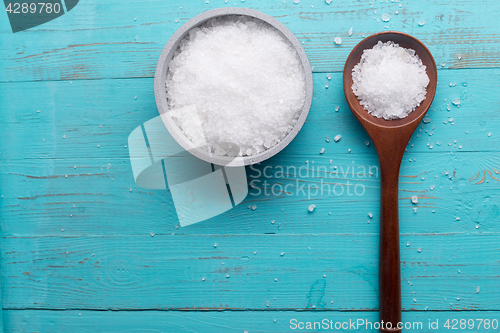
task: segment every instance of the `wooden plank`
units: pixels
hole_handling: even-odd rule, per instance
[[[0,148],[2,161],[31,158],[56,159],[128,158],[127,139],[131,131],[136,127],[158,115],[154,98],[153,79],[129,79],[125,80],[87,80],[56,82],[10,83],[0,84],[0,128],[4,136]],[[430,122],[424,125],[413,135],[408,152],[499,151],[500,135],[496,130],[500,124],[500,117],[497,111],[500,100],[497,89],[500,84],[500,69],[477,69],[471,70],[441,71],[435,100],[428,114]],[[323,146],[326,150],[322,157],[329,160],[339,154],[357,154],[375,153],[374,146],[366,147],[365,143],[369,138],[353,116],[345,101],[341,73],[334,73],[330,82],[324,74],[314,74],[314,99],[306,123],[298,135],[282,154],[297,156],[307,156],[318,153]],[[338,133],[342,134],[342,141],[326,143],[325,138],[328,134],[331,139]],[[460,107],[452,105],[452,99],[461,98]],[[325,89],[325,83],[329,81],[329,88]],[[335,106],[339,106],[339,111],[335,112]],[[450,82],[457,85],[450,88]],[[433,144],[432,150],[427,144]]]
[[[194,332],[201,333],[245,333],[282,333],[294,331],[306,331],[298,327],[306,327],[308,321],[314,328],[314,322],[322,323],[325,319],[334,329],[328,329],[317,324],[314,332],[327,331],[351,332],[356,331],[370,333],[375,333],[379,331],[371,328],[378,319],[376,312],[361,312],[309,311],[300,312],[290,311],[202,311],[115,311],[111,312],[93,311],[10,310],[6,312],[9,319],[6,326],[6,332],[10,333],[27,332],[44,332],[49,326],[51,333],[75,332],[84,333],[106,332],[111,333],[129,332],[134,333],[145,332],[168,333],[190,333]],[[458,322],[455,328],[460,329],[460,320],[465,320],[465,331],[478,332],[494,332],[500,316],[499,312],[494,311],[468,312],[462,311],[458,312],[442,311],[438,312],[426,311],[414,311],[412,312],[403,312],[403,321],[407,328],[404,332],[428,332],[447,331],[446,323],[449,319],[450,331],[454,324],[454,319]],[[438,329],[429,329],[429,321],[434,325],[437,321]],[[483,323],[486,318],[489,329],[485,329]],[[335,330],[335,324],[340,328],[343,324],[345,329]]]
[[[106,1],[105,3],[94,0],[79,3],[77,7],[64,16],[40,26],[13,35],[7,19],[0,22],[0,33],[3,42],[0,51],[0,81],[67,80],[109,78],[152,77],[160,53],[168,39],[181,24],[203,11],[228,5],[221,1],[211,1],[206,5],[204,0],[189,1],[149,1],[147,5],[141,2]],[[315,71],[324,72],[341,71],[350,50],[365,36],[388,29],[406,32],[422,40],[430,49],[439,64],[446,63],[445,68],[475,68],[498,67],[500,36],[498,32],[496,15],[500,10],[500,3],[493,1],[480,1],[471,6],[469,1],[433,1],[403,2],[334,1],[329,5],[322,1],[313,5],[305,0],[296,5],[290,0],[274,0],[270,1],[237,1],[234,5],[256,9],[275,17],[289,28],[303,44]],[[388,23],[380,20],[383,13],[391,13],[391,19]],[[333,40],[336,35],[344,39],[340,46],[334,45]],[[353,27],[353,36],[348,37],[348,30]],[[418,25],[422,21],[427,22],[422,26]]]
[[[76,237],[3,237],[2,280],[4,284],[4,307],[8,309],[55,309],[144,310],[153,309],[208,310],[230,309],[235,310],[273,309],[302,310],[308,309],[359,310],[376,310],[378,305],[377,278],[378,238],[376,234],[314,234],[286,235],[182,235]],[[478,234],[457,233],[453,234],[402,234],[402,302],[404,310],[500,310],[498,282],[500,271],[500,233],[482,233]]]
[[[331,164],[315,156],[303,157],[310,160],[310,166],[289,156],[279,156],[256,167],[247,168],[248,183],[257,187],[250,188],[248,197],[238,206],[219,216],[192,226],[176,229],[179,224],[170,192],[166,190],[149,190],[139,188],[134,184],[130,161],[113,159],[5,161],[0,167],[0,176],[2,187],[0,203],[3,235],[110,235],[118,233],[136,235],[180,233],[185,234],[235,234],[360,233],[377,233],[379,226],[379,181],[377,161],[374,154],[353,156],[341,155]],[[400,211],[401,233],[462,232],[498,232],[499,193],[500,183],[486,173],[484,183],[478,184],[482,176],[481,163],[500,159],[500,153],[473,153],[461,152],[451,159],[445,154],[412,154],[418,162],[405,162],[400,180]],[[419,197],[418,204],[412,204],[410,198],[413,194]],[[316,204],[315,212],[309,213],[307,209],[310,204]],[[287,168],[296,175],[280,174]],[[257,210],[248,209],[249,205],[256,205]],[[470,180],[478,172],[480,177]],[[368,217],[370,211],[374,218]]]
[[[265,179],[263,172],[272,173],[267,187],[292,185],[288,188],[293,195],[258,195],[255,188],[242,205],[214,219],[180,230],[174,229],[178,222],[169,192],[144,190],[135,186],[128,157],[127,137],[134,128],[157,115],[152,89],[152,79],[106,80],[83,80],[72,82],[0,83],[0,129],[4,136],[0,144],[0,173],[1,195],[0,204],[3,232],[7,235],[52,235],[62,233],[76,235],[88,234],[105,235],[121,230],[128,234],[137,234],[182,232],[187,234],[304,233],[326,232],[337,233],[378,232],[379,181],[376,172],[378,162],[373,145],[366,146],[367,136],[348,109],[343,96],[340,73],[334,73],[328,89],[323,88],[328,78],[323,74],[315,74],[315,98],[306,124],[291,144],[273,159],[247,170],[249,180],[263,188]],[[406,233],[457,232],[490,231],[497,231],[500,161],[498,128],[500,119],[496,110],[500,101],[496,89],[500,75],[499,69],[442,71],[435,106],[430,112],[431,123],[422,124],[422,131],[414,134],[401,168],[401,230]],[[335,184],[343,184],[345,192],[341,195],[307,195],[300,187],[321,185],[321,181],[330,184],[332,192]],[[295,168],[297,174],[285,177],[276,174],[281,166]],[[350,195],[346,191],[359,184],[366,188],[362,196]],[[457,96],[462,98],[461,106],[446,110],[446,104]],[[318,205],[315,213],[309,215],[306,208],[312,203]],[[413,195],[419,195],[419,205],[412,205],[409,199]],[[343,137],[337,144],[332,139],[339,132]],[[246,208],[250,203],[259,206],[255,212]],[[369,211],[375,216],[372,220],[367,217]],[[331,139],[330,144],[324,140],[328,134]],[[339,104],[340,110],[335,113],[334,106]],[[321,147],[326,149],[325,154],[319,154]],[[369,178],[370,167],[375,174]],[[455,119],[451,126],[448,116]],[[458,82],[454,88],[448,82]]]

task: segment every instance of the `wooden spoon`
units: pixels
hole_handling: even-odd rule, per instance
[[[380,236],[379,287],[379,320],[384,322],[384,328],[380,332],[402,332],[398,325],[401,321],[401,288],[400,265],[400,250],[398,212],[398,185],[400,165],[407,145],[410,138],[432,103],[435,94],[437,82],[437,72],[434,60],[428,49],[418,40],[412,36],[399,32],[389,31],[372,35],[361,41],[351,52],[345,64],[343,75],[344,91],[346,99],[351,110],[371,138],[378,152],[381,176],[381,203]],[[430,80],[426,90],[426,97],[417,108],[405,118],[394,120],[387,120],[370,115],[360,103],[352,90],[352,68],[359,63],[363,50],[372,48],[379,41],[385,42],[392,41],[405,48],[413,49],[426,67],[426,72]],[[392,329],[387,328],[387,323],[391,323]]]

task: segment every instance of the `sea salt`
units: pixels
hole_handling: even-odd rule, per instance
[[[353,34],[353,28],[351,27],[348,32],[348,36],[352,36]]]
[[[310,212],[314,211],[314,210],[316,207],[316,205],[312,204],[308,207],[308,211]]]
[[[218,155],[236,155],[234,145],[238,146],[242,155],[256,155],[274,146],[286,136],[296,123],[305,102],[305,74],[297,53],[286,38],[276,29],[264,22],[244,16],[227,16],[223,18],[212,19],[200,27],[193,28],[181,42],[169,65],[166,81],[167,100],[171,111],[193,106],[203,130],[200,134],[192,112],[178,112],[173,119],[187,137],[196,144],[202,146],[206,142],[207,150]]]
[[[413,49],[402,48],[397,44],[390,41],[385,43],[379,41],[373,48],[364,50],[360,61],[353,69],[352,76],[353,82],[352,89],[366,110],[375,117],[389,120],[393,119],[404,118],[418,106],[426,97],[426,88],[430,81],[425,71],[426,68]]]
[[[418,203],[418,196],[415,195],[411,197],[412,204],[413,203],[415,204]]]
[[[334,39],[334,43],[338,45],[339,45],[343,42],[342,41],[341,37],[335,37]]]
[[[343,137],[339,134],[335,136],[334,139],[335,142],[337,142]]]
[[[381,18],[382,18],[382,21],[386,22],[390,21],[391,17],[390,14],[386,13],[384,13]]]

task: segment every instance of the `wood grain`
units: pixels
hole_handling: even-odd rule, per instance
[[[2,274],[5,291],[3,304],[5,309],[56,309],[141,310],[155,309],[208,310],[234,309],[247,310],[287,309],[292,310],[332,309],[339,310],[376,310],[378,306],[377,278],[378,254],[378,234],[226,235],[177,235],[120,236],[95,236],[3,237]],[[500,310],[500,291],[497,286],[500,270],[500,233],[455,233],[451,234],[410,234],[401,236],[402,288],[402,306],[405,310]]]
[[[6,332],[10,333],[29,332],[46,332],[49,328],[51,333],[75,332],[90,333],[98,332],[119,333],[125,332],[138,333],[148,332],[163,333],[190,333],[194,332],[205,333],[232,333],[236,332],[261,333],[286,333],[293,332],[291,323],[302,322],[305,328],[306,323],[321,322],[325,319],[341,326],[344,322],[344,328],[349,327],[352,322],[357,323],[357,319],[373,323],[377,320],[377,313],[364,311],[354,312],[320,311],[201,311],[101,311],[69,310],[65,311],[29,310],[22,311],[10,310],[5,312],[8,319]],[[403,320],[410,328],[404,332],[429,332],[438,330],[428,330],[429,321],[435,323],[437,319],[441,331],[448,331],[445,327],[446,321],[465,319],[470,322],[471,318],[475,324],[476,329],[471,332],[478,332],[477,328],[480,323],[482,332],[493,331],[490,323],[489,330],[485,330],[483,324],[479,319],[498,320],[498,312],[494,311],[469,312],[463,311],[441,311],[437,312],[425,311],[403,312]],[[360,331],[368,333],[376,333],[378,330],[368,328],[360,322],[360,326],[351,326],[350,331]],[[421,322],[423,329],[418,327]],[[459,328],[459,324],[454,327]]]
[[[104,3],[93,0],[81,2],[76,9],[56,20],[21,33],[12,34],[7,20],[1,21],[0,32],[4,45],[10,45],[0,49],[0,82],[23,81],[145,77],[152,77],[160,53],[168,39],[180,25],[201,12],[215,8],[227,6],[223,1],[211,1],[206,5],[204,0],[189,1],[149,1],[147,5],[138,1],[123,2],[115,0]],[[303,44],[312,66],[319,72],[340,72],[350,51],[364,36],[389,29],[406,32],[420,39],[427,45],[439,64],[446,63],[445,68],[485,68],[498,67],[500,36],[498,32],[496,15],[500,10],[500,3],[493,1],[481,1],[472,6],[468,1],[441,2],[429,1],[388,3],[361,1],[336,1],[328,5],[323,1],[303,1],[296,5],[292,0],[250,1],[235,2],[237,6],[250,7],[275,17],[289,28]],[[391,13],[391,19],[388,23],[380,20],[383,13]],[[337,36],[343,38],[343,43],[337,47],[332,41]],[[353,36],[349,37],[348,30],[353,27]],[[427,22],[422,27],[417,23],[423,21]]]
[[[0,84],[0,99],[4,101],[0,115],[0,128],[5,137],[0,143],[0,170],[2,227],[5,235],[51,235],[64,233],[74,235],[108,235],[120,230],[126,234],[169,233],[173,231],[189,234],[296,233],[326,232],[331,233],[378,232],[379,191],[378,162],[373,144],[366,146],[370,139],[349,111],[343,97],[340,73],[334,73],[330,82],[324,74],[314,74],[315,88],[313,104],[306,124],[293,142],[273,159],[247,170],[248,182],[257,186],[240,206],[216,218],[178,231],[174,228],[178,223],[169,192],[139,189],[134,183],[126,145],[129,133],[136,127],[157,115],[152,89],[152,79],[108,80],[89,80]],[[435,101],[428,115],[429,123],[422,123],[410,142],[401,167],[400,194],[401,229],[404,233],[461,232],[490,231],[498,231],[500,172],[500,144],[498,108],[500,98],[496,92],[500,77],[499,69],[442,71]],[[315,188],[323,183],[330,186],[326,195],[315,194]],[[460,97],[462,106],[445,107],[452,99]],[[315,214],[308,214],[307,208],[313,202],[317,207]],[[419,195],[419,204],[413,205],[410,200],[411,195]],[[280,174],[280,167],[289,168],[294,174]],[[361,196],[353,195],[356,185],[360,194],[363,187],[365,191]],[[333,137],[340,133],[343,138],[335,144]],[[247,208],[249,204],[259,207],[255,212]],[[368,212],[374,213],[373,219],[368,218]],[[328,89],[323,86],[327,82],[331,83]],[[458,83],[453,88],[449,82]],[[324,147],[325,154],[318,153]]]

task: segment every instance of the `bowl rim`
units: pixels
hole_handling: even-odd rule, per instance
[[[304,124],[310,109],[312,101],[313,89],[313,80],[311,67],[307,56],[301,44],[292,32],[283,24],[271,16],[256,10],[245,8],[224,7],[206,11],[192,18],[182,25],[170,38],[164,47],[161,53],[156,67],[154,79],[154,87],[155,99],[158,110],[165,126],[176,141],[185,149],[195,156],[207,162],[223,166],[241,166],[259,163],[275,155],[285,148],[296,136]],[[305,101],[296,123],[284,138],[275,145],[257,155],[234,157],[222,156],[214,155],[199,147],[195,147],[193,143],[183,135],[182,135],[177,126],[172,123],[167,115],[169,110],[166,95],[165,85],[166,75],[169,63],[180,42],[187,34],[192,29],[214,18],[235,15],[247,16],[258,19],[267,23],[279,31],[290,43],[297,53],[303,68],[305,76]]]

